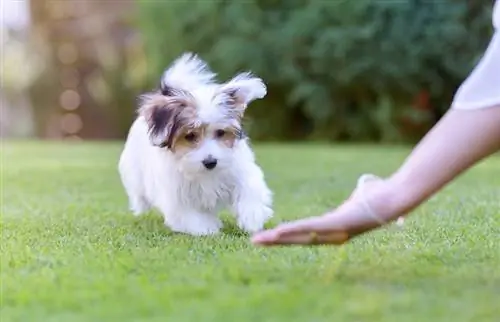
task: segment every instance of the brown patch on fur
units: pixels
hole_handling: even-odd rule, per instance
[[[168,91],[164,90],[146,94],[141,97],[141,103],[139,109],[139,114],[143,116],[147,122],[150,139],[153,145],[170,149],[178,155],[183,155],[188,152],[197,148],[202,141],[208,138],[217,140],[222,145],[228,148],[233,148],[236,141],[241,138],[242,131],[234,126],[227,126],[213,129],[213,125],[201,124],[197,123],[197,112],[194,98],[188,92],[172,89]],[[243,115],[239,113],[238,108],[230,109],[235,113],[230,113],[229,118],[239,118]],[[237,104],[235,98],[228,97],[230,104]]]
[[[176,92],[177,96],[165,96],[158,92],[146,94],[141,97],[141,103],[139,109],[139,114],[145,118],[148,124],[150,138],[153,145],[170,148],[174,145],[179,133],[192,124],[196,117],[196,108],[194,98],[188,93],[182,92]]]
[[[238,129],[231,127],[232,128],[223,129],[224,133],[222,136],[221,133],[219,133],[215,132],[216,139],[227,147],[229,148],[233,148],[236,140],[237,140],[239,131]]]
[[[209,130],[210,125],[199,125],[201,126],[192,125],[184,127],[180,130],[177,133],[171,149],[176,155],[181,156],[189,152],[198,148],[201,142],[207,139],[214,139],[220,144],[228,148],[233,148],[236,141],[239,137],[240,130],[232,127],[213,129]]]
[[[205,131],[204,127],[187,126],[178,132],[173,144],[172,149],[177,155],[182,155],[188,152],[197,148],[202,140],[205,138]]]

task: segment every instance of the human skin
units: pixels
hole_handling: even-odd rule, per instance
[[[274,228],[252,235],[252,242],[257,245],[265,246],[286,245],[316,245],[327,244],[340,245],[359,235],[369,232],[411,212],[467,170],[485,158],[500,150],[500,105],[468,110],[450,109],[446,114],[427,134],[414,149],[398,170],[386,179],[371,180],[359,186],[349,198],[337,208],[317,217],[312,217],[281,224]]]

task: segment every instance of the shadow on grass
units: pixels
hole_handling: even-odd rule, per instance
[[[133,230],[142,235],[147,236],[149,235],[169,237],[178,236],[191,236],[186,234],[174,232],[164,225],[163,217],[155,212],[151,212],[134,218],[131,224]],[[221,233],[230,237],[243,238],[248,238],[250,234],[239,228],[235,221],[234,217],[223,213],[220,217],[223,223]],[[277,223],[272,220],[265,224],[266,229],[276,226]]]
[[[163,222],[163,218],[155,213],[148,213],[137,217],[133,217],[132,225],[133,229],[137,231],[146,235],[149,234],[159,234],[167,236],[172,236],[173,232],[166,228]]]
[[[224,222],[223,223],[222,233],[233,237],[241,237],[248,238],[251,234],[247,232],[238,227],[233,216],[227,214],[223,214],[220,219]],[[268,229],[274,227],[278,224],[278,220],[271,219],[264,225],[264,229]]]

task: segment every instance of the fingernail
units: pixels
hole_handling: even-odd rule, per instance
[[[253,242],[251,243],[256,243],[258,244],[268,242],[274,239],[274,234],[267,232],[262,232],[253,236],[251,240]]]

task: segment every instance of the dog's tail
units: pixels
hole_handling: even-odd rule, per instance
[[[161,79],[160,86],[162,93],[166,94],[170,89],[189,91],[197,87],[214,83],[216,74],[211,71],[206,63],[195,54],[187,52],[189,53],[185,53],[175,60],[163,74]]]

